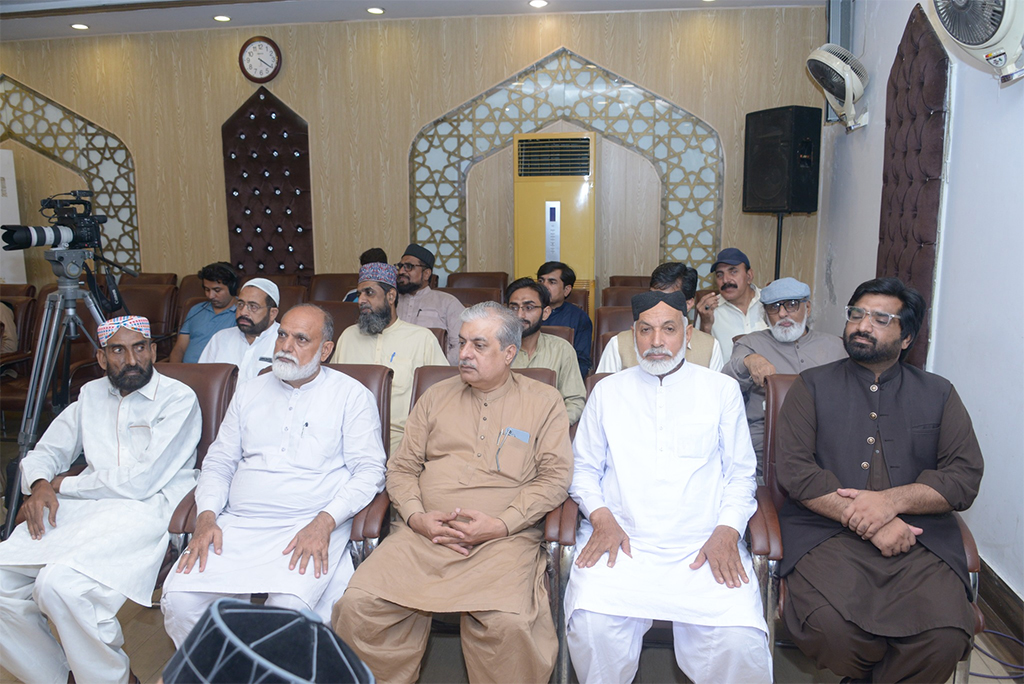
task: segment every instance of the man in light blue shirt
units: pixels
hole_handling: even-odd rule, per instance
[[[235,314],[235,298],[238,293],[238,277],[227,262],[216,262],[203,268],[198,274],[203,284],[204,291],[208,301],[193,306],[187,314],[182,324],[174,347],[169,356],[169,362],[197,363],[205,347],[214,334],[224,329],[234,327],[236,323]]]

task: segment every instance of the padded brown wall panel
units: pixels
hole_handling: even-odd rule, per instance
[[[917,4],[912,11],[896,54],[887,85],[886,122],[881,213],[876,275],[897,277],[918,290],[929,304],[929,313],[924,320],[917,340],[907,358],[908,363],[923,368],[927,354],[940,210],[943,191],[943,166],[948,113],[949,58],[921,6]]]
[[[231,260],[243,280],[249,277],[272,274],[293,274],[309,278],[314,272],[314,253],[308,135],[307,123],[264,87],[260,87],[222,126],[226,197]]]

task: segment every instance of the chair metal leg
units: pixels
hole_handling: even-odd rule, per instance
[[[551,596],[551,611],[558,641],[558,649],[556,663],[551,681],[555,684],[568,684],[570,677],[570,660],[567,648],[564,603],[566,589],[574,553],[574,546],[566,545],[550,542],[548,546],[548,573]]]
[[[970,648],[965,658],[958,662],[954,671],[953,684],[967,684],[969,680],[970,662],[974,647],[974,639],[972,636]]]

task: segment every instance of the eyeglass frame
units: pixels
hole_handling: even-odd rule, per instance
[[[870,316],[871,322],[873,326],[881,328],[888,327],[893,319],[900,319],[901,315],[880,311],[874,311],[856,306],[845,306],[845,314],[847,322],[857,323],[865,317]],[[859,311],[863,314],[858,318],[851,318],[852,311]],[[883,322],[876,317],[880,316],[885,317]]]
[[[523,305],[515,304],[508,304],[507,308],[514,313],[518,314],[521,309],[529,314],[537,310],[543,310],[545,307],[541,304],[536,304],[532,302],[527,302]]]
[[[399,262],[394,265],[397,272],[410,272],[418,268],[424,269],[428,267],[422,263],[416,264]]]
[[[253,302],[246,302],[236,297],[236,310],[240,310],[247,311],[252,314],[256,314],[264,309],[277,308],[263,304],[257,304]]]
[[[800,305],[809,301],[807,297],[798,299],[794,298],[781,300],[780,301],[762,305],[766,313],[773,315],[777,314],[784,305],[786,312],[791,314],[795,313],[800,309]],[[793,308],[790,308],[790,303],[794,304]],[[769,307],[774,307],[774,310],[773,310]]]

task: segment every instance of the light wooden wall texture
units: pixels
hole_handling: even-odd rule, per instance
[[[496,17],[294,25],[0,43],[0,70],[121,136],[135,157],[143,270],[188,273],[228,253],[220,125],[257,88],[240,75],[236,54],[246,38],[259,34],[271,36],[284,51],[283,69],[267,87],[309,122],[317,272],[354,271],[360,251],[382,245],[396,262],[409,235],[408,156],[410,143],[421,127],[563,45],[688,110],[718,129],[725,149],[726,167],[722,245],[740,247],[750,256],[758,284],[770,279],[774,262],[775,218],[741,213],[744,118],[747,112],[791,104],[823,106],[820,93],[806,74],[804,60],[825,38],[824,7]],[[618,272],[649,272],[656,260],[646,228],[638,240],[615,230],[624,215],[640,211],[646,226],[660,209],[643,198],[658,195],[657,176],[634,155],[605,142],[600,155],[606,192],[599,205],[606,246],[598,259],[605,276]],[[499,157],[482,163],[469,174],[468,260],[472,270],[511,269],[511,179]],[[813,282],[817,218],[786,218],[782,273]],[[26,153],[17,155],[22,213],[54,190],[69,190],[66,177],[47,164],[27,162]],[[37,281],[42,269],[30,267]]]

